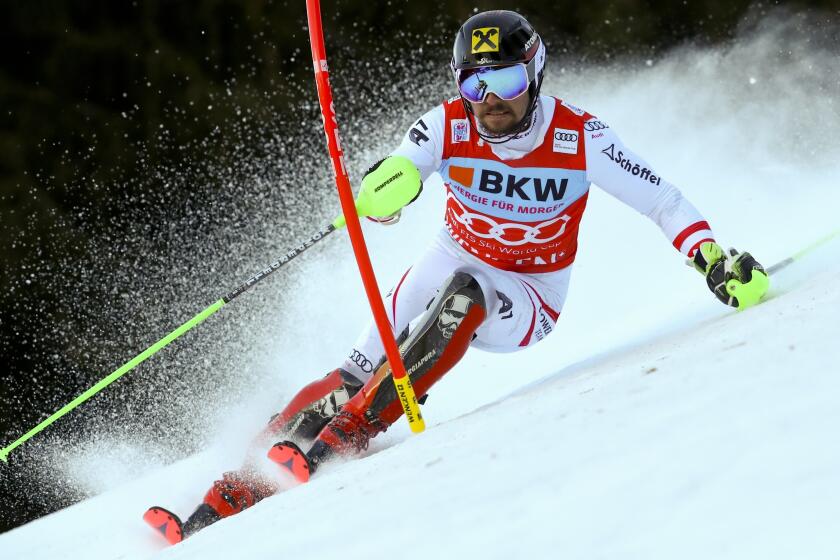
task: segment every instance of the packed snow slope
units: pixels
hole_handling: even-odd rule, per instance
[[[840,242],[826,245],[772,278],[771,298],[757,308],[738,313],[720,304],[653,225],[593,187],[567,305],[555,333],[532,349],[504,356],[473,351],[434,388],[424,409],[428,431],[412,437],[402,421],[376,440],[366,457],[324,467],[311,482],[266,500],[240,515],[217,524],[170,549],[140,521],[145,508],[158,503],[187,516],[222,470],[237,467],[249,437],[302,385],[339,364],[369,315],[346,239],[340,236],[295,264],[294,298],[279,296],[273,358],[266,360],[263,382],[224,402],[203,403],[218,410],[214,444],[198,456],[166,466],[149,440],[103,439],[54,456],[55,484],[86,488],[93,498],[0,536],[2,559],[283,558],[642,558],[840,558],[840,450],[838,446],[840,378]],[[668,179],[677,184],[710,221],[721,243],[750,251],[769,266],[837,228],[840,127],[840,60],[801,34],[791,22],[750,35],[728,47],[679,51],[657,61],[622,61],[607,68],[553,68],[544,89],[597,114]],[[395,281],[439,228],[443,210],[442,186],[433,179],[395,228],[368,228],[368,239],[383,288]],[[396,143],[396,136],[349,154],[372,162]],[[211,333],[224,316],[201,327]],[[404,127],[422,113],[406,115]]]
[[[836,558],[840,550],[836,537],[840,532],[840,448],[832,442],[840,425],[837,318],[840,313],[840,266],[834,264],[800,282],[794,270],[777,278],[777,296],[752,310],[694,322],[690,328],[582,362],[526,386],[513,395],[442,423],[431,412],[429,430],[413,437],[398,429],[364,458],[324,468],[313,481],[266,500],[242,514],[216,524],[176,547],[164,548],[159,537],[141,524],[140,515],[149,504],[163,503],[187,512],[200,495],[190,489],[213,480],[218,449],[152,473],[137,481],[0,536],[3,558],[34,560],[59,558],[116,559],[307,558],[367,559],[398,556],[402,558]]]

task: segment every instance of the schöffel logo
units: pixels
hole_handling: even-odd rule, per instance
[[[600,121],[589,121],[584,124],[584,129],[587,131],[592,132],[609,128],[606,124]]]
[[[579,135],[577,131],[568,129],[555,128],[553,138],[553,151],[555,152],[569,154],[578,154],[578,149]]]
[[[624,152],[620,150],[616,151],[615,144],[611,144],[609,147],[601,151],[601,152],[627,172],[644,180],[648,181],[652,184],[661,185],[661,178],[654,174],[651,170],[646,167],[642,167],[637,163],[635,163],[625,156]]]

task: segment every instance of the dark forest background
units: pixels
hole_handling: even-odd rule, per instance
[[[252,238],[260,230],[247,220],[248,212],[231,210],[238,192],[227,187],[249,162],[287,156],[287,139],[305,138],[319,149],[310,155],[327,166],[311,69],[304,1],[266,0],[119,0],[51,1],[6,2],[0,22],[0,396],[0,444],[5,445],[155,339],[136,324],[136,340],[124,340],[102,316],[106,307],[129,311],[153,297],[125,302],[118,281],[135,286],[138,272],[159,272],[142,290],[173,305],[179,290],[168,291],[167,267],[172,266],[169,230],[178,228],[180,244],[219,231],[238,231],[238,240]],[[618,0],[598,2],[476,1],[335,0],[323,2],[322,9],[333,78],[339,91],[362,91],[370,106],[387,108],[412,91],[389,91],[383,83],[408,68],[445,74],[452,38],[463,20],[476,11],[498,8],[514,9],[529,17],[549,46],[549,55],[591,65],[633,55],[651,57],[684,44],[714,44],[731,40],[739,28],[780,6],[792,13],[807,9],[833,21],[840,11],[840,0],[753,2],[745,0]],[[28,454],[12,455],[10,466],[0,466],[0,501],[8,510],[0,519],[0,532],[74,501],[74,496],[42,496],[23,482]],[[263,167],[252,171],[267,183],[261,199],[281,212],[309,200],[277,202],[271,185],[281,180]],[[209,262],[228,251],[226,233],[216,235],[217,246],[201,248]],[[352,114],[342,114],[342,97],[336,99],[341,124],[355,132]],[[196,295],[210,303],[221,291],[211,285]],[[168,255],[170,259],[143,261],[140,250]],[[100,281],[96,271],[114,266],[120,273]],[[110,341],[93,349],[78,341]],[[246,275],[226,279],[229,288]],[[67,304],[84,299],[84,307]]]

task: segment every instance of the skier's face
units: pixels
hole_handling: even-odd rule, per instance
[[[529,104],[529,95],[527,91],[510,101],[503,100],[493,93],[489,93],[483,103],[470,103],[476,118],[484,129],[495,134],[504,134],[512,131],[525,115]]]

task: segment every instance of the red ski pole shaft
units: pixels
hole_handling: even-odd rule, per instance
[[[331,90],[321,18],[319,0],[307,0],[307,15],[315,76],[327,142],[335,174],[335,179],[343,213],[363,283],[391,370],[397,393],[412,431],[416,433],[422,432],[425,426],[410,379],[406,373],[392,329],[385,310],[359,221],[351,185],[346,170],[343,151],[338,132],[338,125]]]

